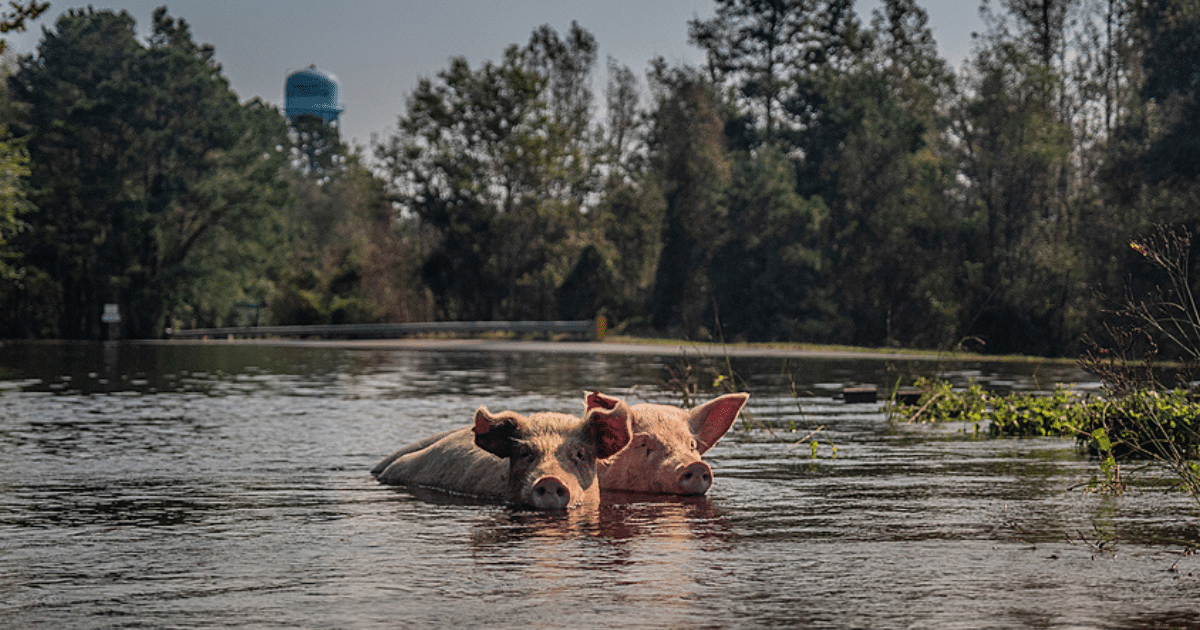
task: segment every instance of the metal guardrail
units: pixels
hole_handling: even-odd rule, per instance
[[[198,339],[279,337],[360,339],[365,338],[391,338],[425,334],[456,334],[465,335],[500,332],[518,334],[572,334],[591,339],[603,339],[607,327],[605,318],[601,316],[593,320],[535,321],[485,321],[318,325],[263,326],[186,329],[178,330],[168,329],[164,332],[169,339]]]

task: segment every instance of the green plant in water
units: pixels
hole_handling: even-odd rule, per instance
[[[1154,287],[1140,295],[1128,289],[1111,322],[1104,326],[1105,341],[1088,340],[1092,348],[1080,358],[1080,367],[1098,376],[1104,382],[1105,394],[1091,415],[1092,429],[1104,429],[1103,433],[1088,433],[1106,439],[1107,443],[1092,437],[1088,448],[1101,457],[1108,470],[1106,479],[1120,478],[1118,460],[1130,458],[1146,459],[1167,469],[1179,478],[1181,486],[1200,499],[1200,409],[1195,392],[1190,390],[1200,357],[1200,313],[1190,279],[1192,260],[1190,252],[1192,236],[1185,228],[1161,226],[1152,234],[1129,244],[1149,267],[1138,272],[1158,275]]]
[[[1099,456],[1099,475],[1093,475],[1087,486],[1090,491],[1112,494],[1122,494],[1127,487],[1125,479],[1122,475],[1120,465],[1113,453],[1112,444],[1105,429],[1101,427],[1094,430],[1086,437],[1090,448],[1095,448],[1094,452]]]
[[[1082,449],[1097,458],[1099,471],[1088,485],[1093,490],[1118,493],[1128,487],[1121,465],[1121,461],[1140,460],[1153,462],[1167,469],[1179,478],[1181,487],[1200,497],[1200,397],[1185,390],[1177,389],[1167,391],[1135,390],[1123,395],[1108,394],[1092,397],[1073,392],[1059,383],[1051,395],[1027,393],[992,394],[973,384],[965,391],[954,391],[947,381],[919,380],[917,385],[925,391],[908,421],[929,422],[966,421],[976,423],[989,422],[988,434],[993,437],[1074,437]]]
[[[1193,394],[1181,389],[1167,391],[1141,390],[1122,396],[1110,398],[1090,408],[1091,413],[1087,446],[1089,452],[1102,458],[1102,470],[1110,480],[1115,476],[1104,470],[1106,464],[1120,473],[1115,464],[1116,460],[1136,459],[1153,461],[1172,472],[1179,479],[1181,487],[1200,497],[1200,403]]]
[[[906,422],[941,422],[960,421],[978,424],[984,419],[990,395],[978,384],[972,383],[965,392],[955,392],[949,381],[922,377],[916,381],[915,386],[923,392],[916,404],[916,409],[910,414],[900,411],[905,407],[897,403],[894,391],[887,405],[886,412],[892,420],[903,416]]]
[[[1089,404],[1086,398],[1065,388],[1062,384],[1058,384],[1050,396],[1027,393],[1013,393],[993,399],[989,434],[994,437],[1000,436],[1009,437],[1079,436],[1089,422]]]

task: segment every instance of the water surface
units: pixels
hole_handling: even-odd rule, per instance
[[[733,366],[752,392],[748,415],[707,456],[717,480],[707,498],[612,495],[597,509],[550,515],[413,494],[374,483],[368,469],[398,446],[438,431],[466,424],[475,408],[579,412],[584,388],[595,388],[636,401],[678,402],[659,382],[680,356],[630,356],[561,353],[394,351],[269,346],[10,344],[0,350],[0,626],[17,628],[254,627],[363,628],[424,627],[608,627],[1039,628],[1200,628],[1200,558],[1185,554],[1200,545],[1200,501],[1151,486],[1115,498],[1082,491],[1095,467],[1064,440],[991,440],[974,437],[973,427],[891,424],[876,404],[844,404],[833,396],[845,384],[886,383],[905,370],[934,370],[962,384],[973,379],[998,388],[1047,389],[1059,380],[1090,385],[1070,367],[993,364],[902,365],[876,360],[734,359]],[[817,452],[798,440],[819,428]]]

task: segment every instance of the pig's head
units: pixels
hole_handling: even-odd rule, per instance
[[[600,491],[597,476],[597,461],[612,457],[628,445],[631,435],[629,406],[623,403],[612,408],[598,408],[588,412],[583,420],[569,415],[553,413],[539,413],[527,417],[510,411],[492,414],[483,406],[476,411],[474,430],[476,446],[509,461],[506,498],[511,503],[541,509],[562,509],[586,503],[599,503]]]
[[[714,445],[729,429],[749,397],[745,392],[718,397],[690,410],[655,404],[639,404],[632,407],[633,436],[628,447],[612,460],[600,464],[599,471],[602,487],[608,490],[689,495],[699,495],[708,492],[713,480],[711,468],[701,460],[701,455]],[[624,402],[597,392],[587,394],[586,410],[590,412],[596,409],[615,409]]]

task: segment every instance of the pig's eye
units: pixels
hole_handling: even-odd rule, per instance
[[[571,452],[571,457],[579,462],[584,462],[587,458],[587,454],[586,450],[582,447],[578,447]]]
[[[515,457],[522,460],[528,460],[533,458],[535,454],[532,448],[524,444],[518,444],[515,450]]]

